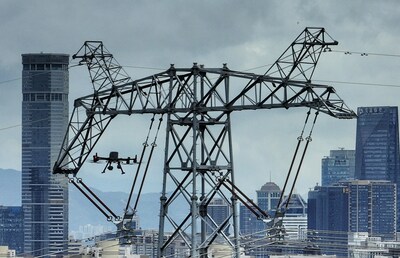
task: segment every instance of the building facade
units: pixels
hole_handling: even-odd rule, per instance
[[[336,150],[331,150],[329,156],[323,158],[321,164],[321,180],[322,186],[328,186],[343,180],[347,180],[354,179],[355,167],[355,150],[346,150],[343,148]]]
[[[327,254],[335,254],[339,256],[347,257],[347,245],[349,232],[356,234],[363,234],[369,237],[378,237],[384,240],[394,240],[396,233],[396,185],[388,181],[378,180],[374,181],[366,180],[350,180],[327,186],[317,186],[308,194],[308,238],[321,248],[322,253]]]
[[[0,246],[8,246],[9,249],[15,250],[17,254],[23,253],[23,218],[22,207],[18,206],[0,206]]]
[[[275,211],[279,202],[281,191],[280,187],[273,182],[266,182],[260,189],[256,191],[257,197],[257,203],[260,208],[267,212],[271,214],[275,213]]]
[[[358,118],[357,122],[356,145],[356,152],[355,175],[356,179],[365,180],[388,180],[395,183],[399,182],[400,175],[399,172],[399,146],[398,107],[359,107],[357,111]]]
[[[282,207],[288,207],[283,218],[283,225],[285,229],[286,233],[286,237],[291,240],[304,240],[307,236],[307,203],[300,194],[295,193],[290,198],[286,195],[282,202]]]
[[[367,232],[369,237],[379,237],[384,240],[394,240],[396,236],[396,185],[388,181],[378,180],[380,181],[360,180],[356,180],[348,182],[349,192],[349,232]]]
[[[68,72],[69,56],[64,54],[22,54],[22,61],[23,66],[22,75],[22,92],[23,96],[22,107],[22,204],[24,216],[24,251],[27,255],[48,257],[49,256],[61,256],[68,246],[68,179],[63,175],[52,175],[52,168],[59,153],[68,124],[68,104],[69,76]]]
[[[254,206],[250,203],[245,204],[247,205],[240,204],[240,216],[239,220],[240,228],[240,232],[241,236],[249,238],[258,237],[264,237],[267,233],[266,229],[266,225],[262,220],[258,219],[256,215],[252,212],[250,210],[246,205],[250,207]]]
[[[242,235],[254,237],[263,237],[267,232],[267,227],[265,222],[257,218],[246,206],[252,207],[253,206],[250,202],[245,205],[241,204],[240,207],[240,231]],[[281,191],[278,185],[273,182],[267,182],[258,190],[256,190],[257,200],[257,206],[269,214],[269,215],[274,216],[277,206],[279,202]]]
[[[334,185],[330,186],[317,186],[308,193],[308,210],[307,208],[308,215],[307,220],[308,233],[307,231],[309,241],[320,249],[323,254],[334,254],[340,257],[347,257],[348,227],[348,198],[349,200],[348,188],[344,185]]]
[[[210,202],[207,207],[207,212],[211,219],[207,219],[208,224],[206,228],[207,235],[215,231],[217,227],[223,226],[222,227],[223,230],[226,235],[229,235],[229,229],[230,225],[229,220],[231,212],[228,204],[224,199],[220,198],[215,198],[210,201]]]
[[[378,107],[359,107],[357,111],[358,119],[357,118],[356,149],[355,178],[362,180],[387,180],[397,185],[397,189],[399,189],[400,178],[399,137],[398,112],[398,107],[384,106]],[[400,210],[400,195],[397,191],[397,206]],[[400,211],[397,209],[397,221],[400,221]],[[400,231],[399,226],[396,231]]]

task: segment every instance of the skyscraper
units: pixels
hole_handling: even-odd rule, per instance
[[[308,237],[310,241],[320,248],[323,254],[334,254],[340,257],[347,257],[348,227],[348,195],[348,188],[344,185],[331,185],[329,186],[316,186],[313,190],[308,193]]]
[[[347,180],[354,179],[355,165],[355,150],[346,150],[343,148],[336,150],[331,150],[329,156],[322,159],[322,172],[321,176],[322,186],[326,186],[331,185],[338,182],[342,180]]]
[[[355,180],[348,183],[349,191],[349,232],[368,232],[368,237],[380,237],[385,240],[394,240],[396,232],[396,200],[395,196],[396,192],[396,185],[388,181],[378,180],[380,181],[360,180]]]
[[[316,186],[313,191],[310,191],[308,197],[308,225],[309,235],[315,239],[315,244],[321,247],[323,254],[334,254],[347,257],[347,252],[348,232],[357,233],[364,233],[371,237],[380,237],[384,240],[394,240],[396,232],[396,185],[388,181],[380,180],[373,181],[367,180],[350,180],[327,186]]]
[[[356,145],[356,152],[355,175],[356,179],[367,180],[388,180],[397,184],[400,178],[399,161],[399,144],[398,107],[359,107],[357,112],[358,117],[357,122]]]
[[[399,189],[400,177],[399,142],[398,107],[393,107],[384,106],[380,107],[359,107],[357,111],[358,115],[357,123],[356,146],[355,178],[363,180],[387,180],[397,185],[397,189]],[[397,220],[400,221],[400,198],[399,191],[397,191]],[[399,226],[396,231],[400,231]]]
[[[53,175],[51,171],[60,149],[68,123],[68,99],[69,77],[68,70],[69,56],[65,54],[22,54],[23,69],[22,74],[22,91],[23,95],[22,108],[22,204],[24,216],[24,252],[33,256],[62,256],[62,250],[67,250],[68,228],[68,185],[67,178],[62,175]]]

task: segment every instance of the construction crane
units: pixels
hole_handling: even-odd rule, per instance
[[[233,257],[240,257],[240,243],[237,206],[238,200],[244,203],[248,200],[235,183],[232,143],[232,130],[231,113],[238,111],[265,109],[303,107],[341,119],[351,119],[357,116],[336,93],[332,86],[312,83],[311,80],[322,52],[338,44],[323,28],[307,27],[300,34],[271,67],[263,74],[257,74],[232,70],[225,64],[220,68],[209,68],[195,63],[190,68],[178,68],[172,65],[164,71],[140,79],[132,80],[100,41],[87,41],[73,57],[88,68],[94,93],[75,100],[73,111],[65,139],[52,172],[65,174],[78,187],[82,180],[76,180],[78,172],[113,119],[118,115],[130,115],[149,114],[153,116],[152,123],[159,117],[158,131],[162,121],[166,121],[166,130],[164,168],[161,174],[163,182],[160,200],[160,213],[158,247],[158,257],[163,257],[175,239],[179,239],[185,243],[191,257],[207,257],[208,247],[219,237],[232,247]],[[229,205],[229,213],[222,222],[214,221],[207,210],[211,200],[218,197],[222,199]],[[134,187],[133,185],[123,218],[117,216],[96,197],[91,200],[101,212],[110,220],[122,220],[132,215],[132,210],[128,209]],[[175,216],[172,211],[177,198],[184,198],[187,202],[189,210],[185,217]],[[146,144],[139,159],[143,159],[146,146],[151,146],[150,159],[156,146],[155,141],[150,145]],[[263,217],[270,216],[260,209],[252,211]],[[233,237],[227,236],[225,228],[233,227]],[[166,231],[167,225],[174,229],[169,235]],[[142,178],[144,178],[150,162],[148,161]],[[83,190],[91,190],[83,184]],[[135,191],[142,191],[143,180],[140,189]]]

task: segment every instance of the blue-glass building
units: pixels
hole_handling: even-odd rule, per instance
[[[348,216],[349,214],[348,209],[349,207],[348,202],[349,198],[348,187],[344,185],[333,185],[329,186],[316,186],[313,190],[308,193],[307,212],[308,213],[307,222],[309,241],[320,248],[323,254],[335,254],[340,257],[347,257],[348,227]]]
[[[257,206],[272,216],[274,215],[277,206],[280,198],[281,191],[278,185],[273,182],[268,182],[262,185],[260,189],[256,191],[257,197]],[[258,219],[245,205],[241,204],[240,207],[240,222],[239,220],[240,227],[240,231],[242,235],[250,236],[255,237],[264,237],[266,233],[266,225],[263,221]],[[249,203],[247,203],[248,206],[253,206]]]
[[[356,146],[355,178],[363,180],[388,180],[395,183],[399,182],[400,177],[399,162],[399,146],[398,107],[359,107],[357,112],[358,118],[357,123]]]
[[[266,224],[261,220],[256,217],[256,215],[251,212],[245,205],[241,204],[240,205],[240,212],[239,210],[240,217],[239,215],[240,232],[241,236],[246,237],[264,237],[266,234]],[[246,204],[252,208],[252,204],[248,203]]]
[[[52,169],[60,150],[68,123],[68,104],[69,76],[68,72],[69,56],[64,54],[22,54],[22,61],[23,66],[22,75],[22,93],[23,97],[22,106],[22,204],[24,216],[24,251],[27,255],[44,257],[53,256],[61,256],[68,246],[68,179],[63,175],[52,175]]]
[[[397,185],[397,189],[399,189],[400,178],[399,141],[398,107],[380,106],[378,107],[359,107],[357,111],[358,116],[357,123],[356,146],[355,178],[362,180],[387,180]],[[400,221],[400,196],[398,191],[397,196],[397,216],[397,221]],[[399,226],[396,231],[400,231]]]
[[[23,233],[23,216],[22,207],[18,206],[0,206],[0,246],[7,246],[11,249],[15,250],[17,254],[23,253],[23,246],[24,242]]]
[[[260,188],[261,189],[256,191],[257,197],[257,205],[262,209],[272,215],[274,214],[278,204],[280,198],[281,192],[281,191],[280,187],[273,182],[267,182]]]
[[[331,150],[330,155],[322,159],[321,168],[321,176],[322,186],[328,186],[343,180],[347,180],[354,179],[355,167],[355,150],[346,150],[343,148],[336,150]]]
[[[220,198],[213,198],[207,207],[207,212],[210,217],[211,217],[212,221],[210,219],[206,220],[209,222],[206,228],[207,235],[214,231],[217,227],[222,225],[225,224],[225,226],[223,227],[225,235],[229,235],[229,228],[230,226],[229,219],[231,212],[228,204],[224,199]]]
[[[282,207],[286,207],[287,205],[288,209],[285,212],[286,215],[292,215],[290,214],[297,215],[307,215],[307,203],[299,194],[295,193],[291,195],[290,201],[288,196],[285,196],[282,201]],[[289,201],[289,205],[288,203]]]
[[[283,199],[281,207],[288,207],[283,218],[283,225],[285,229],[286,233],[286,238],[294,240],[303,240],[306,238],[307,226],[307,203],[300,194],[295,193],[291,195],[290,201],[288,195]]]
[[[348,183],[349,191],[349,232],[368,232],[368,237],[380,237],[384,240],[394,240],[396,235],[396,185],[388,181],[355,180]]]
[[[384,240],[394,240],[396,233],[396,185],[388,181],[378,180],[374,181],[370,180],[352,180],[343,182],[328,186],[317,186],[308,194],[308,229],[310,237],[321,249],[321,253],[347,257],[348,232],[358,232],[367,233],[371,237],[380,237]]]

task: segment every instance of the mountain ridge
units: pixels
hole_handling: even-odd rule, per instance
[[[77,231],[80,227],[88,224],[110,226],[111,224],[95,206],[77,189],[71,185],[69,188],[69,231]],[[13,169],[0,169],[0,205],[7,206],[21,206],[21,172]],[[137,213],[139,217],[139,224],[142,229],[158,229],[160,202],[159,204],[160,193],[143,193],[138,204]],[[117,215],[122,215],[125,208],[128,197],[128,193],[124,192],[106,192],[95,188],[91,188],[94,193]],[[181,202],[177,202],[174,208],[174,212],[183,215],[187,210]],[[133,204],[136,199],[136,195],[134,195],[131,203]]]

